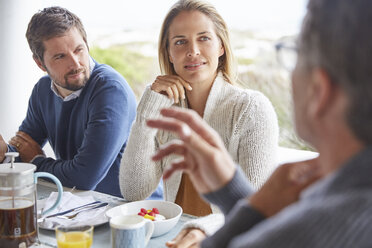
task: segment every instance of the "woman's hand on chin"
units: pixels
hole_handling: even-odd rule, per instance
[[[180,77],[176,75],[162,75],[157,77],[151,86],[151,90],[166,95],[169,99],[173,98],[175,103],[178,103],[180,99],[181,100],[185,99],[185,89],[191,91],[192,89],[191,85]]]

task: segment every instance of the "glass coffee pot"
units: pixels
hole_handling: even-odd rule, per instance
[[[60,182],[56,177],[51,174],[43,172],[34,173],[36,166],[29,163],[14,163],[14,158],[18,156],[18,153],[6,153],[6,157],[11,157],[11,163],[4,164],[0,164],[0,248],[25,248],[39,243],[38,236],[37,222],[36,189],[37,178],[44,177],[51,179],[57,185],[58,191],[58,196],[56,201],[50,209],[44,211],[43,214],[47,213],[57,207],[60,202],[62,195],[62,187]]]

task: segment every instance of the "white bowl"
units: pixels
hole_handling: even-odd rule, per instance
[[[182,208],[178,205],[174,203],[166,201],[154,200],[145,200],[143,201],[137,201],[128,203],[115,207],[111,209],[106,212],[106,217],[111,218],[117,215],[136,215],[140,212],[141,208],[150,209],[157,208],[160,214],[164,216],[167,219],[163,220],[154,221],[154,232],[151,237],[161,236],[171,230],[177,223],[179,219],[182,214]]]

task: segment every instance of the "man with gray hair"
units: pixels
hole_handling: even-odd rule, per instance
[[[372,38],[370,27],[372,20],[372,1],[364,0],[310,0],[298,42],[298,59],[292,75],[293,95],[296,127],[298,134],[316,148],[320,155],[317,159],[280,166],[258,192],[254,192],[236,165],[232,161],[217,134],[193,112],[174,109],[162,109],[162,115],[168,119],[148,120],[148,126],[176,132],[182,140],[162,148],[152,159],[158,160],[172,153],[183,156],[183,160],[177,160],[165,174],[164,179],[180,169],[188,173],[196,188],[206,199],[219,206],[226,216],[225,225],[212,236],[201,242],[186,231],[183,235],[168,243],[168,247],[287,247],[372,247],[372,101],[372,72],[371,68]]]

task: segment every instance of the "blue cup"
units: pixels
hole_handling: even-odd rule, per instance
[[[116,216],[110,219],[111,234],[111,240],[112,248],[143,248],[147,245],[152,234],[154,230],[154,226],[153,222],[140,216],[136,215],[129,215],[125,216],[121,214],[120,216]]]

